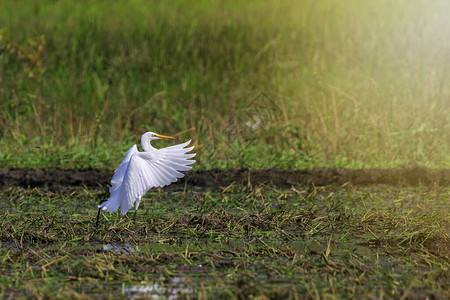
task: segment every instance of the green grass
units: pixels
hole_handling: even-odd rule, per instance
[[[278,190],[263,186],[253,188],[232,186],[222,190],[205,190],[193,187],[184,188],[180,186],[167,191],[153,191],[144,198],[135,225],[129,216],[121,217],[117,214],[102,214],[99,227],[93,227],[97,202],[107,196],[103,189],[70,188],[65,193],[55,193],[48,189],[11,189],[0,193],[0,294],[3,298],[18,297],[47,298],[109,298],[176,294],[175,289],[181,289],[184,298],[223,298],[246,299],[251,297],[336,299],[415,298],[449,298],[449,188],[325,187],[319,188],[309,187]],[[147,288],[147,292],[137,292],[138,287]]]
[[[182,140],[193,138],[198,154],[197,168],[244,166],[253,167],[310,167],[321,166],[386,167],[399,166],[414,161],[421,165],[437,168],[450,166],[448,145],[450,117],[448,99],[450,95],[448,50],[450,41],[447,1],[357,1],[353,0],[297,1],[142,1],[5,1],[0,6],[0,167],[66,168],[93,167],[113,169],[125,151],[147,130],[178,135]],[[260,118],[259,126],[254,129],[244,124],[256,124]]]

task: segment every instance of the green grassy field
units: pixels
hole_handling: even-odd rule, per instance
[[[279,190],[263,186],[250,188],[232,185],[226,189],[204,189],[180,186],[167,190],[153,191],[144,198],[135,225],[129,216],[121,217],[117,214],[103,214],[97,228],[93,226],[97,211],[96,203],[107,196],[104,189],[72,188],[61,194],[47,189],[11,189],[0,193],[0,297],[5,298],[86,298],[178,297],[188,299],[342,299],[445,299],[449,297],[449,202],[450,192],[449,188],[325,187],[310,187]]]
[[[0,6],[0,167],[67,168],[114,168],[125,150],[138,141],[141,134],[147,130],[176,135],[182,140],[193,138],[198,154],[197,168],[245,166],[251,167],[307,168],[321,166],[369,167],[397,167],[413,161],[421,165],[436,168],[449,167],[449,72],[449,5],[447,1],[335,1],[169,1],[17,1],[3,0]]]

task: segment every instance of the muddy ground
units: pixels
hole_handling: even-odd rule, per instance
[[[202,187],[225,187],[233,183],[240,185],[258,185],[265,184],[280,188],[287,188],[298,185],[311,185],[322,186],[335,184],[340,185],[347,183],[358,186],[381,184],[395,186],[406,186],[429,185],[448,186],[450,182],[450,169],[435,170],[413,165],[409,165],[399,169],[357,169],[335,168],[321,168],[306,170],[251,169],[203,170],[187,172],[186,177],[180,180],[178,184],[185,184]],[[0,188],[4,189],[12,186],[33,187],[48,186],[54,189],[63,191],[67,186],[108,186],[113,173],[109,171],[99,170],[45,170],[23,169],[10,169],[8,170],[0,170]]]

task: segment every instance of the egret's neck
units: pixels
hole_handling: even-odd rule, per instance
[[[142,136],[141,140],[141,144],[142,148],[145,152],[151,152],[156,150],[150,143],[153,139],[146,136]]]

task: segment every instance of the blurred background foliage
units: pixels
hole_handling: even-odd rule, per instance
[[[397,167],[412,162],[435,168],[449,167],[450,121],[450,2],[444,0],[428,1],[359,1],[354,0],[292,1],[155,1],[138,0],[124,1],[49,1],[2,0],[0,7],[0,167],[67,168],[114,168],[131,145],[138,142],[141,134],[148,130],[177,136],[181,141],[192,138],[198,154],[196,168],[258,167],[303,168],[322,166],[357,167]]]

